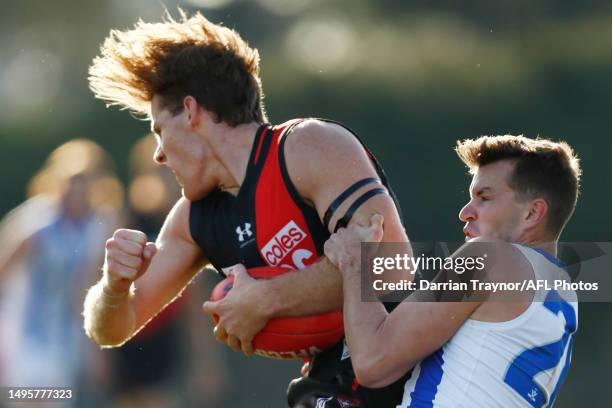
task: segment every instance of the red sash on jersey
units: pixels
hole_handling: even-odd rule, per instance
[[[318,259],[316,247],[302,212],[289,193],[282,177],[279,159],[279,146],[286,131],[300,120],[293,120],[268,131],[272,133],[272,138],[265,164],[261,172],[255,198],[257,219],[256,224],[257,245],[264,260],[269,266],[279,266],[294,270],[303,268],[313,263]],[[259,150],[265,137],[262,137],[255,158],[255,163],[259,158]]]

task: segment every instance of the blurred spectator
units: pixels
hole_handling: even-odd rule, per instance
[[[210,293],[199,280],[188,287],[180,298],[172,303],[132,339],[120,348],[104,352],[112,355],[115,396],[113,405],[122,408],[163,408],[188,406],[211,407],[222,400],[226,386],[226,376],[222,356],[225,351],[211,352],[214,348],[222,349],[221,345],[215,343],[210,333],[213,329],[210,320],[201,311],[201,305]],[[165,167],[157,165],[152,159],[156,146],[154,135],[149,135],[138,141],[131,151],[130,162],[132,178],[128,190],[129,214],[128,226],[146,233],[149,241],[155,241],[167,214],[180,196],[180,188],[171,172]]]
[[[9,213],[0,224],[0,386],[67,387],[74,391],[73,404],[79,401],[78,388],[87,378],[81,374],[95,373],[94,365],[99,353],[84,336],[80,313],[85,291],[97,279],[103,259],[104,242],[117,225],[124,194],[122,185],[113,175],[108,157],[104,150],[90,140],[78,139],[63,144],[51,154],[42,170],[31,180],[28,190],[29,199]]]

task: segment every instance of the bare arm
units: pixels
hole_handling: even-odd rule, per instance
[[[361,302],[361,282],[357,265],[353,272],[348,268],[344,284],[345,307],[344,311],[345,331],[351,353],[353,365],[358,380],[365,386],[374,388],[383,387],[398,379],[420,361],[446,343],[480,304],[476,302],[421,302],[410,298],[401,303],[392,313],[388,314],[380,302]]]
[[[215,331],[217,338],[236,350],[251,351],[250,343],[254,335],[261,330],[269,319],[275,317],[309,315],[342,308],[342,281],[336,268],[324,256],[320,261],[301,270],[289,272],[269,280],[256,281],[243,274],[235,281],[233,289],[226,298],[216,302],[206,302],[204,308],[205,312],[220,315],[220,322]],[[375,169],[360,143],[345,128],[317,121],[308,121],[291,134],[285,145],[285,154],[289,175],[303,199],[316,209],[321,219],[329,206],[347,187],[364,178],[378,178]],[[377,195],[365,202],[354,214],[350,223],[366,223],[373,213],[383,214],[388,219],[383,239],[390,242],[404,242],[408,248],[407,237],[392,199],[387,195]],[[332,230],[338,220],[358,197],[373,187],[369,185],[357,190],[341,205],[330,223]],[[392,279],[399,277],[389,273],[384,277]]]
[[[383,232],[381,216],[375,214],[372,218],[372,224],[366,227],[355,225],[339,231],[328,240],[325,246],[325,252],[332,262],[339,266],[343,279],[345,333],[351,353],[353,367],[360,383],[369,387],[383,387],[398,379],[419,361],[444,344],[448,340],[479,305],[479,302],[420,302],[415,299],[408,299],[397,307],[392,313],[388,314],[380,302],[363,302],[361,298],[362,289],[361,270],[361,241],[379,242]]]
[[[12,267],[27,253],[31,238],[27,238],[19,241],[4,242],[1,250],[0,251],[0,287],[3,287],[4,282],[8,279]]]
[[[382,233],[382,217],[374,216],[370,227],[353,226],[335,233],[326,244],[325,251],[332,262],[339,265],[343,278],[345,331],[356,375],[361,384],[370,387],[383,387],[395,381],[420,361],[448,342],[466,320],[498,298],[485,291],[458,292],[462,295],[468,295],[467,300],[451,302],[436,301],[430,292],[416,291],[389,315],[379,302],[362,302],[361,297],[362,290],[360,246],[359,242],[364,240],[378,242]],[[470,277],[495,281],[521,279],[524,272],[529,273],[530,267],[522,255],[509,244],[480,244],[476,242],[467,243],[454,253],[452,257],[474,258],[487,253],[489,257],[483,270]],[[522,304],[513,305],[515,315],[506,317],[511,319],[521,314],[531,301],[521,297]],[[500,322],[509,307],[508,302],[501,302]],[[456,293],[449,293],[453,298]],[[452,275],[456,272],[449,270]]]
[[[129,339],[168,304],[176,298],[201,268],[205,261],[198,246],[192,240],[188,227],[189,201],[180,199],[168,216],[155,245],[146,243],[146,236],[139,231],[125,230],[116,231],[113,238],[108,239],[102,279],[88,291],[84,306],[85,332],[98,344],[104,346],[114,346],[122,344]]]
[[[26,254],[33,237],[53,220],[56,212],[56,205],[52,200],[42,197],[35,197],[26,201],[11,211],[0,223],[0,287],[9,274],[14,264],[23,258],[24,254]]]
[[[360,143],[345,129],[338,125],[317,121],[307,121],[290,135],[285,147],[288,172],[301,196],[315,207],[321,220],[329,206],[345,189],[354,183],[365,178],[378,178],[375,169]],[[324,257],[320,261],[301,270],[288,273],[263,283],[264,290],[270,303],[268,307],[271,317],[308,315],[328,311],[342,309],[342,279],[335,266]],[[382,238],[383,242],[409,242],[393,201],[389,195],[377,195],[368,200],[356,211],[349,224],[366,224],[374,213],[381,214],[385,217],[385,230]],[[382,186],[370,184],[355,191],[338,209],[331,219],[329,226],[332,231],[337,222],[355,200],[370,189]],[[385,274],[385,279],[410,279],[409,274],[390,273]],[[408,243],[405,250],[410,251]]]

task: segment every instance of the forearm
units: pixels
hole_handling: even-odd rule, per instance
[[[320,261],[301,270],[289,272],[265,282],[263,299],[269,302],[267,307],[272,317],[287,316],[302,316],[340,310],[342,306],[342,279],[336,267],[323,257]]]
[[[86,334],[95,342],[99,345],[105,347],[119,346],[126,342],[134,333],[136,324],[136,318],[132,300],[132,296],[129,292],[121,293],[112,293],[104,286],[103,279],[88,291],[84,304],[84,326]]]
[[[0,248],[0,287],[3,287],[5,281],[11,273],[12,269],[18,261],[24,259],[24,255],[28,252],[29,240],[17,241],[8,239],[2,244],[4,244],[2,248]]]
[[[359,264],[351,265],[343,265],[343,291],[344,299],[343,310],[345,333],[351,355],[352,360],[357,372],[362,371],[358,369],[368,366],[380,356],[383,350],[384,338],[382,338],[382,328],[387,317],[387,313],[382,303],[375,301],[362,301],[362,282]]]

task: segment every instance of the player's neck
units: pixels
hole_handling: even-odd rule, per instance
[[[216,157],[220,164],[219,187],[233,194],[237,193],[244,180],[252,147],[256,132],[260,125],[256,122],[252,122],[247,124],[242,124],[235,127],[232,127],[224,123],[213,124],[208,132],[210,145]]]
[[[553,236],[541,226],[536,226],[536,227],[527,229],[523,231],[515,242],[519,242],[523,245],[531,247],[535,249],[540,249],[545,251],[551,255],[557,257],[557,245],[559,237],[557,236]]]
[[[540,241],[522,242],[522,246],[523,245],[536,249],[544,250],[549,254],[557,258],[557,241],[546,240],[546,241],[542,240]]]

